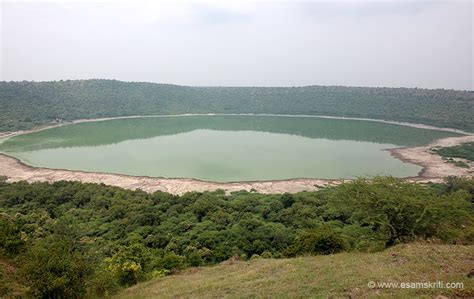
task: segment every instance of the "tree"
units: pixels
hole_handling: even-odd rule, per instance
[[[315,229],[307,231],[297,238],[287,251],[287,256],[292,256],[304,254],[322,254],[324,255],[337,253],[350,249],[347,240],[338,232],[333,228],[327,225],[323,225]]]
[[[29,284],[32,295],[36,297],[51,298],[75,298],[82,297],[85,292],[85,280],[90,270],[90,266],[85,258],[71,238],[58,235],[53,235],[43,239],[37,240],[27,251],[24,257],[24,266],[23,271]]]

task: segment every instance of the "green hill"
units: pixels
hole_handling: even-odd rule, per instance
[[[433,298],[439,295],[449,296],[470,297],[474,296],[474,278],[468,278],[467,274],[474,268],[472,257],[474,246],[415,244],[399,245],[380,253],[343,253],[326,256],[303,257],[288,259],[261,259],[250,261],[228,261],[212,267],[192,268],[178,274],[156,279],[133,286],[118,294],[116,298],[266,298],[272,297],[287,298],[326,298],[330,297],[341,298],[379,297],[384,298],[411,298],[418,297]],[[456,289],[440,288],[396,288],[368,287],[369,281],[393,283],[434,282],[460,282],[465,287]]]
[[[474,92],[438,89],[434,90],[410,88],[382,88],[323,86],[289,87],[193,87],[151,83],[125,82],[113,80],[70,80],[50,82],[0,82],[0,132],[32,128],[50,123],[58,118],[66,120],[137,115],[153,115],[195,113],[245,113],[326,115],[380,119],[411,122],[474,131]]]

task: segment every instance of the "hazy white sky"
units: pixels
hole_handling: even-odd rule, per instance
[[[129,81],[146,81],[187,85],[256,86],[341,85],[473,89],[473,4],[471,0],[461,1],[269,1],[119,1],[1,1],[1,55],[0,80],[47,80],[105,78]]]

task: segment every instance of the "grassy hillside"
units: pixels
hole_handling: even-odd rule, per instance
[[[438,295],[468,297],[474,296],[474,279],[466,276],[474,267],[472,256],[474,246],[415,244],[403,244],[380,253],[343,253],[326,256],[303,257],[290,259],[261,259],[250,261],[225,262],[213,267],[192,268],[176,275],[155,279],[132,287],[118,294],[117,298],[185,298],[189,297],[198,298],[266,298],[270,297],[297,298],[358,297],[406,298],[423,297],[432,298]],[[462,282],[465,287],[461,289],[414,289],[368,288],[368,281],[383,282]]]
[[[324,115],[371,118],[422,123],[430,125],[451,127],[466,130],[474,131],[474,91],[436,90],[405,88],[379,88],[324,86],[290,87],[285,88],[265,87],[192,87],[149,83],[123,82],[112,80],[77,80],[75,81],[41,82],[0,82],[0,132],[31,128],[49,123],[58,118],[66,120],[133,115],[177,114],[186,113],[256,113]]]

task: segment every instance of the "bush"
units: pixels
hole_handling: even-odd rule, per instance
[[[9,215],[5,214],[0,214],[0,252],[8,256],[12,256],[20,253],[24,244],[24,238],[22,238],[22,235],[17,226]]]
[[[474,178],[462,178],[452,176],[445,178],[444,183],[445,184],[441,184],[435,186],[442,190],[444,194],[449,193],[451,193],[464,190],[468,192],[470,196],[469,199],[471,203],[474,203]]]
[[[253,254],[250,259],[251,261],[256,260],[261,258],[260,255],[256,254]]]
[[[88,297],[94,298],[98,297],[103,298],[101,297],[106,297],[120,290],[120,285],[113,272],[106,267],[101,264],[90,278],[87,283],[87,289]]]
[[[287,256],[292,256],[304,254],[311,254],[316,255],[320,254],[325,255],[341,252],[349,249],[349,245],[346,239],[338,232],[330,226],[321,226],[321,227],[308,231],[296,238],[294,242],[289,248],[287,252]]]
[[[29,284],[31,293],[34,297],[51,298],[73,298],[82,297],[85,293],[85,279],[91,268],[84,256],[77,248],[72,240],[63,236],[54,235],[47,238],[38,240],[27,251],[23,259],[25,262],[23,272]]]
[[[128,286],[138,283],[144,276],[148,269],[146,269],[151,264],[152,256],[150,251],[140,243],[135,243],[128,246],[120,248],[111,258],[104,259],[107,264],[108,264],[107,269],[111,271],[118,279],[121,285]]]
[[[189,266],[193,267],[197,267],[202,265],[203,264],[203,260],[200,253],[198,251],[194,251],[189,253],[186,259]]]
[[[163,258],[159,261],[158,265],[162,267],[161,268],[169,270],[178,269],[182,268],[184,266],[185,258],[174,253],[175,252],[172,252],[165,254]]]

